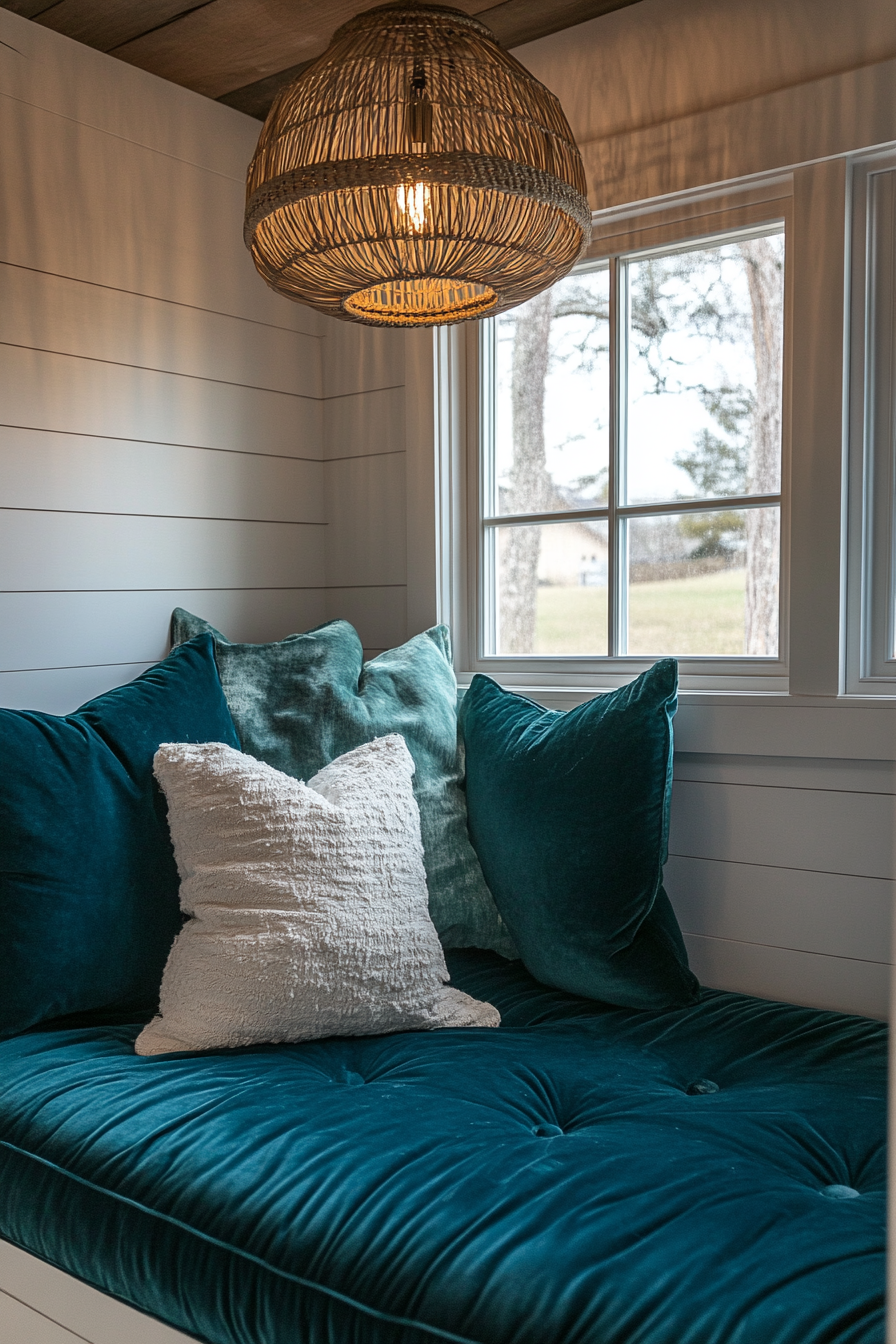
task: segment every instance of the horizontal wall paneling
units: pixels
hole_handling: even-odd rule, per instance
[[[234,642],[262,642],[316,626],[327,619],[327,595],[324,587],[287,589],[198,589],[180,588],[140,591],[38,592],[0,593],[0,629],[3,633],[1,673],[26,672],[32,669],[77,668],[91,665],[153,663],[167,654],[170,615],[177,605],[210,622]]]
[[[889,966],[839,957],[824,957],[802,951],[685,935],[691,967],[704,985],[747,993],[762,998],[775,999],[884,1019],[889,1015]]]
[[[683,695],[675,721],[675,749],[688,753],[753,755],[757,756],[896,761],[896,716],[890,703],[871,699],[844,700],[811,703],[785,697],[770,696],[762,703],[738,704],[734,696]]]
[[[896,60],[887,60],[856,70],[852,70],[684,117],[580,144],[591,201],[596,209],[664,196],[713,183],[721,183],[847,153],[860,147],[884,144],[893,139],[892,90]]]
[[[258,139],[258,121],[217,105],[180,86],[138,70],[3,10],[0,14],[0,88],[5,96],[76,122],[86,128],[105,133],[240,181],[245,179],[245,170]]]
[[[0,132],[4,145],[0,176],[5,201],[17,204],[0,215],[0,261],[272,325],[317,333],[317,317],[274,293],[260,280],[242,240],[245,178],[232,178],[0,95]]]
[[[896,766],[892,760],[677,751],[670,837],[664,881],[681,924],[695,973],[707,985],[879,1017],[887,1016],[894,867],[894,789]],[[823,740],[835,711],[812,710]],[[785,725],[800,717],[779,706],[768,717]],[[696,729],[702,713],[712,719],[711,706],[692,706],[691,728]],[[729,743],[749,727],[741,720]],[[714,739],[711,725],[702,744]],[[759,742],[767,741],[768,722]]]
[[[893,876],[893,798],[887,795],[679,781],[674,788],[669,845],[670,854],[888,879]]]
[[[324,523],[323,463],[307,459],[59,433],[0,426],[0,509],[32,509],[258,520],[284,522]]]
[[[879,963],[889,962],[894,881],[714,860],[671,856],[664,871],[664,883],[685,933],[748,942]]]
[[[181,303],[14,265],[0,263],[0,342],[237,385],[313,397],[322,395],[318,336]]]
[[[4,708],[37,710],[53,714],[67,714],[94,697],[136,678],[157,660],[146,662],[95,665],[7,672],[0,672],[0,703]]]
[[[325,581],[320,526],[193,519],[7,511],[0,532],[0,571],[5,591],[147,589],[322,587]]]
[[[0,1290],[0,1321],[8,1344],[84,1344],[84,1337],[75,1335],[55,1322]]]
[[[367,657],[404,642],[410,632],[407,624],[406,470],[406,334],[329,320],[322,326],[325,464],[327,608],[328,617],[348,619],[359,632]]]
[[[405,389],[402,385],[365,392],[353,393],[328,398],[325,403],[324,416],[324,435],[325,455],[328,459],[403,451],[405,446]]]
[[[684,781],[830,790],[850,792],[896,794],[896,761],[826,758],[694,753],[675,752],[675,779]]]
[[[317,459],[321,456],[321,402],[316,399],[263,390],[6,345],[0,352],[0,405],[4,424],[92,435],[243,451],[253,450],[281,456]]]

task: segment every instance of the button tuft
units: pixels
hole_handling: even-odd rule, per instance
[[[686,1094],[690,1096],[715,1094],[720,1091],[719,1085],[713,1081],[708,1079],[699,1079],[689,1084],[686,1090]]]
[[[832,1184],[822,1188],[820,1193],[829,1198],[839,1200],[848,1200],[860,1197],[860,1192],[852,1187],[840,1184]]]
[[[563,1136],[564,1132],[560,1127],[555,1124],[545,1123],[539,1125],[534,1128],[534,1134],[539,1137],[554,1137]]]

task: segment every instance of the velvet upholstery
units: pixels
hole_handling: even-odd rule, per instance
[[[677,663],[664,658],[628,685],[598,696],[565,714],[546,709],[482,676],[475,676],[460,708],[460,724],[466,752],[468,822],[471,838],[498,906],[528,969],[543,983],[611,1003],[636,1008],[679,1006],[694,1000],[697,987],[674,914],[661,884],[667,846],[672,777],[672,719],[677,705]]]
[[[157,1003],[162,971],[170,946],[181,925],[177,874],[167,827],[165,802],[152,776],[153,755],[162,741],[218,741],[238,745],[215,665],[212,640],[206,634],[185,645],[131,683],[111,690],[67,716],[0,708],[0,1035],[8,1035],[46,1019],[92,1010],[99,1014],[150,1009]]]
[[[447,956],[454,985],[500,1008],[502,1027],[324,1041],[142,1059],[132,1052],[137,1026],[32,1031],[0,1045],[0,1236],[212,1344],[426,1344],[445,1339],[476,1344],[883,1344],[886,1048],[883,1024],[706,990],[693,1007],[657,1013],[614,1008],[539,986],[518,963],[470,951]]]
[[[438,626],[365,663],[359,635],[347,621],[335,620],[308,632],[263,645],[232,643],[202,619],[178,608],[172,616],[172,643],[206,632],[212,633],[224,690],[244,751],[294,777],[307,781],[330,761],[376,737],[397,733],[403,736],[415,762],[414,790],[419,806],[431,916],[444,946],[489,948],[509,957],[517,955],[486,885],[468,836],[457,730],[457,690],[447,627]]]

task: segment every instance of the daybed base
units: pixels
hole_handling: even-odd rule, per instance
[[[196,1344],[188,1336],[103,1293],[5,1241],[0,1240],[0,1338],[4,1344]]]

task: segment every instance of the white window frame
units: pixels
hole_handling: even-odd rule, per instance
[[[632,251],[667,241],[672,233],[695,240],[742,225],[784,218],[786,235],[780,669],[702,665],[682,658],[681,690],[689,704],[751,705],[769,702],[816,707],[894,701],[896,678],[866,675],[875,670],[862,662],[862,633],[875,618],[868,596],[873,554],[862,512],[870,492],[863,478],[868,436],[865,412],[866,202],[868,176],[896,164],[896,140],[734,182],[596,214],[592,253]],[[407,346],[408,574],[408,628],[411,633],[441,620],[451,628],[460,685],[480,670],[546,704],[563,709],[632,678],[648,660],[564,659],[483,659],[479,654],[479,441],[482,434],[477,323],[412,333]]]
[[[896,498],[896,226],[896,151],[891,150],[856,160],[851,166],[850,305],[847,484],[844,690],[849,694],[896,696]]]
[[[586,691],[622,685],[652,664],[653,658],[640,656],[503,656],[484,653],[489,601],[479,586],[487,571],[482,507],[486,496],[486,454],[481,450],[491,432],[493,391],[489,383],[491,361],[482,358],[480,324],[468,324],[465,332],[447,328],[437,340],[441,355],[440,382],[448,376],[452,364],[455,384],[461,361],[468,406],[464,475],[466,530],[462,602],[456,593],[450,605],[458,668],[462,678],[484,671],[503,683],[534,694],[555,689]],[[680,246],[708,244],[726,235],[747,234],[783,224],[788,248],[791,223],[791,181],[789,175],[778,176],[725,191],[694,193],[675,203],[596,215],[589,259],[610,261],[611,278],[622,261]],[[782,424],[781,549],[779,656],[772,658],[682,656],[679,660],[681,687],[690,690],[786,693],[788,682],[788,604],[791,284],[785,260],[784,362]],[[617,354],[611,376],[618,380],[620,362]],[[614,317],[611,347],[619,340]]]

